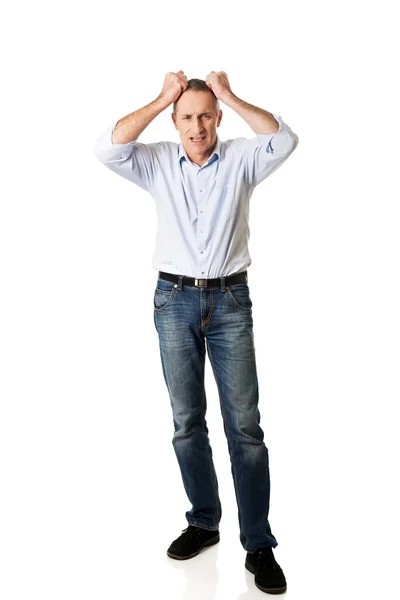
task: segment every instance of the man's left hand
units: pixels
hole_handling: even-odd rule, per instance
[[[213,92],[218,99],[223,101],[225,97],[232,94],[227,74],[222,71],[219,72],[211,71],[207,76],[205,81],[207,85]]]

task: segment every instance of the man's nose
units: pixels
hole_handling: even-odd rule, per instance
[[[196,119],[193,125],[193,129],[196,133],[200,133],[200,132],[204,131],[204,128],[200,119],[197,120]]]

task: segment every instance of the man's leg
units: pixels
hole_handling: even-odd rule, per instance
[[[205,346],[204,337],[199,327],[200,303],[200,289],[192,287],[175,288],[173,283],[159,278],[154,297],[154,320],[159,338],[160,353],[164,377],[168,390],[173,413],[174,428],[173,445],[179,465],[184,486],[192,507],[186,514],[188,524],[217,531],[221,517],[221,509],[216,472],[214,467],[205,416],[206,412],[206,397],[204,385],[205,359]]]
[[[237,501],[241,543],[246,551],[251,552],[264,547],[275,547],[279,544],[272,533],[268,519],[270,495],[269,460],[268,450],[263,441],[264,433],[260,426],[260,413],[258,407],[259,393],[256,366],[253,330],[252,305],[247,284],[235,284],[224,292],[219,289],[213,291],[213,312],[206,328],[207,349],[219,392],[221,408],[231,461],[231,467]]]

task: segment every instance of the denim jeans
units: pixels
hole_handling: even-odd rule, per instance
[[[192,506],[186,513],[187,523],[209,530],[217,530],[222,514],[216,474],[206,421],[206,395],[204,383],[206,347],[217,386],[229,454],[237,504],[241,544],[249,553],[265,546],[275,547],[279,544],[271,531],[268,519],[270,496],[269,457],[260,423],[260,413],[258,407],[259,394],[254,345],[252,307],[248,284],[242,283],[212,289],[186,285],[183,278],[177,285],[158,276],[154,297],[154,322],[158,335],[162,367],[173,413],[174,432],[172,441],[187,496]]]

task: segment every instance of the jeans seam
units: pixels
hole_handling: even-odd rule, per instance
[[[210,302],[209,315],[202,325],[203,327],[207,325],[210,320],[212,315],[213,305],[213,290],[214,289],[210,288]]]

